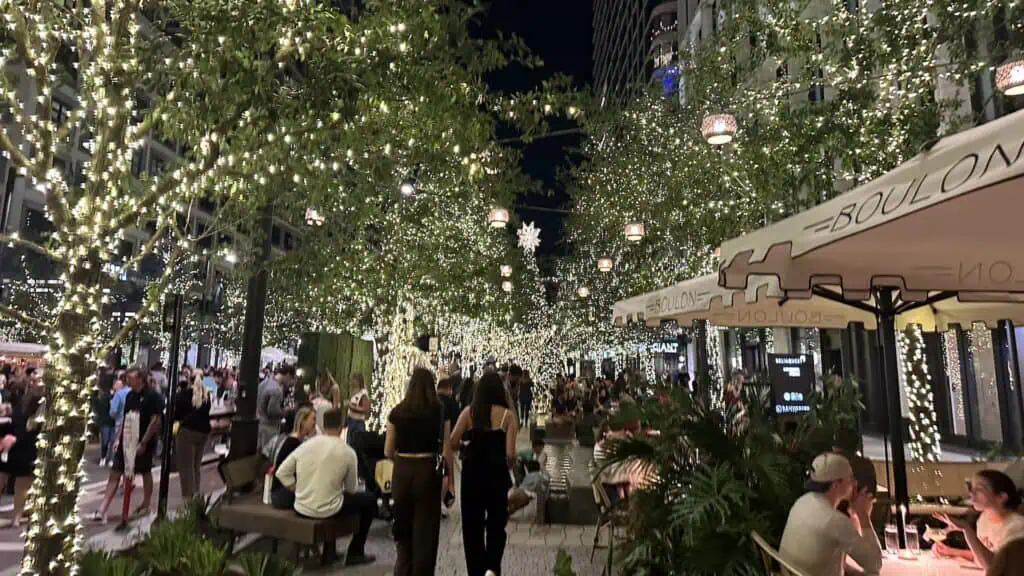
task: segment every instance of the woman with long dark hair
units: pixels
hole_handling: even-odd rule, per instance
[[[970,550],[955,549],[937,542],[933,549],[940,556],[959,558],[976,562],[982,569],[988,569],[993,563],[994,558],[1004,545],[1013,541],[1024,538],[1024,517],[1018,511],[1022,502],[1021,492],[1010,477],[1004,473],[996,470],[984,470],[977,473],[968,484],[972,504],[975,510],[981,513],[975,528],[965,519],[938,513],[935,517],[945,522],[951,531],[963,531]]]
[[[436,395],[434,374],[424,368],[416,368],[411,375],[404,399],[390,412],[385,437],[385,456],[393,460],[392,493],[394,501],[394,532],[398,555],[395,570],[395,576],[429,576],[434,574],[438,546],[441,512],[441,490],[444,471],[439,469],[438,462],[444,462],[443,468],[451,469],[451,453],[445,441],[451,430],[444,417],[442,405]]]
[[[500,576],[502,559],[506,541],[506,527],[508,519],[508,492],[511,487],[510,468],[515,459],[515,447],[517,430],[516,419],[511,412],[505,388],[497,374],[488,372],[477,383],[471,405],[463,410],[451,437],[452,448],[463,449],[462,493],[463,535],[468,576],[483,576],[489,571]]]

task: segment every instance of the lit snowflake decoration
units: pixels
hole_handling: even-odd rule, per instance
[[[518,239],[518,246],[528,254],[533,254],[540,245],[540,230],[534,226],[534,221],[527,224],[523,224],[517,233]]]

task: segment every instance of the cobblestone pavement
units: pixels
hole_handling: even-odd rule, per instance
[[[601,576],[607,552],[601,549],[597,550],[591,562],[590,558],[595,526],[546,525],[538,526],[528,522],[511,520],[508,527],[508,542],[504,556],[502,576],[543,576],[552,575],[559,549],[563,549],[573,557],[573,568],[578,576]],[[377,555],[377,562],[370,566],[355,568],[343,568],[339,565],[324,569],[311,566],[305,569],[303,573],[321,576],[385,576],[393,573],[396,553],[393,541],[388,537],[386,524],[376,523],[367,544],[367,552]],[[442,520],[441,537],[435,574],[439,576],[466,575],[460,519],[454,513],[448,520]],[[339,549],[344,550],[345,540],[339,542]],[[602,534],[603,543],[607,534]]]

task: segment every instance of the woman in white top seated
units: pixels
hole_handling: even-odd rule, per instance
[[[361,373],[356,372],[352,374],[350,384],[350,389],[353,393],[348,403],[347,425],[348,429],[347,436],[349,444],[351,445],[354,433],[365,431],[365,422],[370,412],[371,407],[371,403],[368,392],[365,386],[363,377]]]
[[[982,568],[986,569],[991,565],[996,554],[1005,544],[1024,537],[1024,517],[1017,511],[1021,504],[1021,495],[1013,481],[1005,473],[995,470],[984,470],[975,475],[968,486],[973,507],[981,513],[976,528],[971,526],[968,520],[937,513],[936,518],[945,522],[951,530],[963,530],[970,550],[965,550],[952,548],[938,542],[933,549],[938,556],[960,558],[976,562]]]

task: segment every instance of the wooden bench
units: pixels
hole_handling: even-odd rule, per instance
[[[354,534],[357,528],[358,518],[354,516],[341,518],[315,519],[300,516],[292,510],[279,510],[262,502],[262,485],[270,463],[261,455],[255,455],[231,461],[225,461],[218,468],[226,487],[224,498],[217,506],[214,516],[219,527],[230,532],[236,537],[248,533],[258,534],[272,539],[273,550],[276,554],[278,541],[290,542],[296,545],[296,559],[304,548],[318,548],[325,544],[332,545],[339,538]]]

